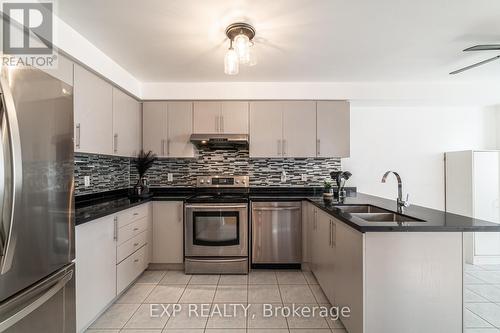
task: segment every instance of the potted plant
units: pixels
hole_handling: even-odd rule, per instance
[[[135,164],[139,177],[138,181],[134,187],[134,194],[138,196],[144,196],[148,194],[149,190],[146,178],[145,179],[145,174],[152,166],[157,159],[156,154],[149,150],[146,154],[142,149],[138,156]]]
[[[325,180],[324,182],[324,186],[323,195],[324,199],[326,199],[331,200],[333,197],[333,191],[332,184],[329,180]]]

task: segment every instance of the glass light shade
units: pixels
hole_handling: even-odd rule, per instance
[[[250,42],[249,38],[245,35],[244,34],[240,34],[235,37],[233,43],[235,49],[239,57],[239,61],[243,64],[247,64],[248,63],[250,59],[248,58],[250,57],[249,52],[250,46]]]
[[[230,47],[227,51],[224,58],[224,70],[225,74],[230,75],[235,75],[239,73],[239,62],[238,55],[234,49]]]
[[[257,65],[258,59],[257,60],[257,55],[255,49],[255,45],[252,45],[249,49],[249,62],[246,64],[249,66],[253,66]]]

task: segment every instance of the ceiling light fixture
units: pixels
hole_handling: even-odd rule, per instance
[[[250,25],[246,23],[233,23],[227,27],[225,32],[230,42],[229,48],[226,53],[224,60],[224,73],[230,75],[235,75],[239,73],[239,65],[242,64],[252,66],[257,63],[255,53],[253,49],[254,45],[253,39],[255,35],[255,29]]]

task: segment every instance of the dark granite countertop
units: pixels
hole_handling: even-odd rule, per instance
[[[189,196],[193,195],[193,190],[187,188],[183,189],[163,190],[153,189],[151,195],[145,198],[137,198],[129,197],[129,190],[111,191],[99,194],[95,194],[79,196],[75,198],[75,225],[77,225],[127,209],[153,200],[170,201],[183,201]]]
[[[348,196],[343,203],[323,200],[320,188],[252,187],[249,191],[249,197],[251,201],[293,201],[306,200],[357,230],[361,232],[386,232],[390,231],[405,232],[450,232],[473,231],[489,231],[500,232],[500,224],[493,223],[429,208],[413,205],[405,209],[404,215],[424,221],[399,223],[395,222],[368,222],[348,213],[344,213],[334,206],[341,205],[353,205],[368,204],[394,212],[396,211],[396,201],[361,193],[356,193],[354,188],[348,188]],[[77,225],[139,205],[149,201],[167,200],[182,201],[195,193],[195,188],[153,188],[151,197],[143,199],[136,198],[134,199],[128,198],[128,190],[108,192],[100,195],[80,196],[76,198],[75,223]]]
[[[388,210],[392,212],[396,212],[396,200],[391,200],[361,193],[352,193],[341,203],[334,201],[327,202],[321,197],[309,197],[306,199],[318,207],[357,230],[361,232],[388,232],[392,231],[405,232],[458,232],[477,231],[500,232],[500,224],[485,221],[442,211],[414,205],[410,206],[404,210],[404,215],[418,219],[423,221],[397,223],[399,222],[368,222],[361,219],[348,213],[344,213],[334,206],[341,205],[353,205],[368,204]]]

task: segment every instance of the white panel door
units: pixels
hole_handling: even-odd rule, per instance
[[[193,132],[199,134],[212,134],[221,132],[221,101],[204,101],[202,102],[193,102],[194,114],[194,121]]]
[[[282,113],[283,103],[279,101],[257,101],[255,102],[250,102],[250,152],[249,150],[250,157],[282,157],[282,137],[283,133],[282,118]]]
[[[193,102],[168,102],[167,107],[168,112],[167,121],[167,127],[168,139],[166,148],[168,157],[194,157],[194,149],[193,145],[190,141],[190,137],[192,133],[193,119]]]
[[[116,243],[114,239],[114,216],[108,216],[76,226],[76,232],[75,236],[76,246],[76,297],[77,331],[79,332],[91,323],[102,310],[113,300],[116,295]]]
[[[113,151],[115,155],[122,156],[133,157],[138,154],[139,141],[140,117],[141,112],[140,103],[117,88],[113,88],[113,126],[114,130],[113,145]]]
[[[153,263],[183,263],[183,201],[154,201],[153,206]]]
[[[145,152],[151,151],[159,156],[166,156],[165,145],[167,138],[167,125],[166,127],[167,116],[166,111],[167,107],[165,102],[145,102],[143,105],[143,148]]]
[[[245,101],[223,101],[221,109],[221,132],[228,134],[248,134],[248,122],[249,102]]]
[[[112,86],[108,83],[78,65],[74,65],[74,111],[75,133],[75,152],[82,152],[112,155],[113,153],[113,129]]]
[[[500,192],[499,180],[500,161],[500,152],[474,152],[474,217],[480,219],[490,221],[496,223],[500,223],[499,216],[500,211],[499,204]],[[500,233],[494,232],[495,233],[475,232],[475,255],[480,256],[500,256]]]
[[[316,105],[314,101],[288,101],[283,103],[283,157],[316,157]]]
[[[350,157],[350,104],[346,101],[317,101],[317,157]]]

